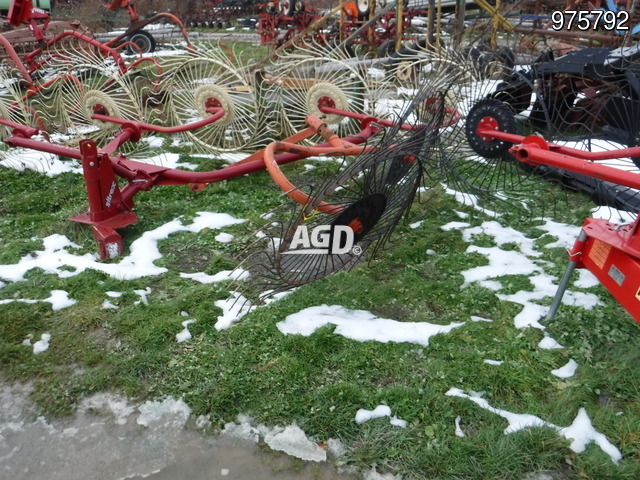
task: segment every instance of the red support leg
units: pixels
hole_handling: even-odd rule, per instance
[[[91,225],[94,237],[98,243],[101,259],[110,259],[118,256],[123,252],[122,239],[115,229],[124,227],[137,221],[137,217],[123,200],[109,157],[105,155],[98,155],[96,142],[90,140],[82,140],[80,144],[83,172],[89,204],[88,212],[68,218],[77,222]]]

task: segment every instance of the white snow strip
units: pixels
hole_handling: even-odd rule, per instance
[[[420,227],[424,222],[425,221],[420,221],[413,223],[409,224],[409,227],[413,229],[416,229]]]
[[[552,370],[551,373],[556,376],[564,379],[569,378],[575,375],[578,365],[573,359],[570,359],[569,362],[562,367]]]
[[[472,322],[493,322],[493,320],[482,317],[472,315],[470,318]]]
[[[467,253],[477,253],[486,257],[489,264],[471,268],[460,273],[464,276],[463,288],[475,282],[498,293],[504,287],[497,278],[505,276],[516,275],[527,276],[533,287],[532,291],[525,290],[510,294],[497,294],[499,299],[519,304],[523,307],[513,320],[517,328],[533,327],[544,331],[545,327],[539,321],[547,314],[548,308],[537,302],[547,297],[554,297],[557,287],[557,278],[545,273],[543,267],[546,263],[538,258],[541,254],[535,248],[534,240],[509,227],[504,227],[495,221],[484,221],[481,226],[472,227],[461,222],[453,222],[440,228],[447,229],[460,228],[464,241],[471,242],[475,236],[482,234],[492,236],[498,247],[482,247],[471,245],[467,248]],[[567,290],[562,300],[564,304],[578,306],[589,309],[602,303],[595,294]],[[570,226],[548,221],[540,228],[560,238],[560,242],[567,238]],[[519,250],[504,250],[499,247],[507,244],[515,244]],[[560,233],[556,234],[556,228]]]
[[[144,289],[138,289],[134,290],[134,294],[135,293],[140,297],[139,300],[135,301],[134,304],[135,305],[141,304],[148,305],[148,296],[152,291],[150,287],[148,287],[143,290]]]
[[[119,307],[108,300],[104,300],[101,308],[104,309],[119,309]]]
[[[327,457],[326,451],[317,444],[308,439],[304,431],[294,424],[286,427],[284,430],[274,434],[269,434],[265,435],[265,442],[271,449],[284,452],[290,455],[303,460],[319,462],[326,461]]]
[[[583,288],[591,288],[600,284],[600,283],[596,276],[590,271],[586,269],[576,269],[574,272],[574,276],[577,272],[578,278],[573,281],[574,287]]]
[[[182,322],[183,330],[177,334],[176,335],[176,342],[181,343],[191,339],[192,335],[188,328],[188,326],[196,321],[195,319],[191,319]]]
[[[454,422],[455,424],[455,435],[462,438],[466,437],[466,435],[460,426],[461,417],[459,416],[457,416]]]
[[[379,405],[373,410],[360,409],[356,412],[355,419],[356,423],[361,424],[376,418],[390,417],[390,424],[402,428],[406,428],[408,424],[407,421],[392,415],[391,409],[386,405]]]
[[[249,272],[241,268],[239,268],[232,270],[227,270],[221,271],[213,275],[208,275],[202,272],[194,273],[180,273],[180,277],[184,278],[188,278],[204,284],[233,280],[234,281],[245,280],[250,276]]]
[[[529,427],[549,427],[555,429],[559,434],[572,441],[570,448],[577,453],[583,452],[589,443],[594,442],[616,462],[621,460],[622,454],[604,435],[596,431],[592,425],[585,408],[580,408],[578,414],[570,427],[559,427],[534,415],[528,414],[517,414],[491,406],[488,401],[475,395],[469,395],[457,388],[451,388],[445,395],[469,399],[481,407],[506,419],[509,424],[503,433],[510,434]]]
[[[13,169],[19,171],[29,170],[42,173],[49,177],[53,177],[68,172],[78,174],[82,174],[82,169],[79,162],[75,160],[61,160],[57,155],[20,148],[17,148],[3,153],[3,158],[0,162],[0,166]]]
[[[356,412],[355,419],[356,423],[361,424],[369,421],[376,418],[389,417],[391,416],[391,410],[389,406],[385,405],[379,405],[373,410],[360,409]]]
[[[216,241],[217,241],[221,243],[227,243],[231,242],[234,238],[234,235],[228,233],[222,232],[214,237]]]
[[[148,401],[138,407],[140,414],[136,421],[138,425],[149,427],[155,427],[160,425],[164,428],[171,428],[177,430],[182,429],[191,415],[191,408],[181,399],[176,400],[171,396],[159,401]]]
[[[0,305],[3,305],[15,302],[29,304],[34,304],[40,302],[46,302],[51,304],[53,310],[55,311],[67,308],[77,303],[77,301],[68,297],[68,292],[61,290],[52,290],[49,297],[41,300],[31,299],[10,299],[0,300]]]
[[[496,366],[499,366],[503,364],[503,361],[498,361],[489,359],[485,359],[484,358],[483,363]]]
[[[51,335],[49,333],[45,333],[41,335],[41,339],[37,341],[33,344],[33,354],[39,354],[46,351],[49,347],[49,343],[51,339]]]
[[[223,315],[217,317],[217,321],[214,327],[218,330],[228,329],[229,328],[252,310],[253,306],[250,301],[238,292],[229,292],[233,295],[229,298],[224,300],[219,300],[215,302],[215,306],[221,308],[223,312]]]
[[[180,219],[176,219],[155,229],[146,232],[132,243],[130,249],[130,254],[117,263],[104,263],[99,261],[97,255],[93,254],[77,255],[69,252],[68,249],[80,248],[65,236],[57,234],[51,235],[43,239],[43,250],[26,255],[17,264],[9,265],[0,265],[0,278],[10,282],[24,281],[26,272],[39,267],[46,273],[57,275],[61,278],[71,277],[79,274],[88,269],[100,271],[120,280],[127,280],[150,276],[159,275],[166,272],[167,268],[155,266],[154,262],[163,256],[158,249],[158,242],[177,232],[189,232],[196,233],[206,228],[217,229],[246,221],[223,213],[199,212],[190,225],[184,225]]]
[[[554,339],[548,335],[546,333],[538,345],[538,348],[546,350],[558,349],[562,349],[565,347],[559,343]]]
[[[370,312],[362,310],[351,310],[339,305],[321,305],[307,308],[286,317],[284,321],[279,322],[275,325],[284,334],[299,334],[305,336],[309,336],[316,330],[328,324],[336,325],[335,333],[357,341],[404,342],[428,346],[430,337],[443,333],[449,333],[452,329],[462,326],[465,322],[455,322],[448,325],[438,325],[425,322],[402,322],[377,317]]]
[[[580,232],[581,227],[553,221],[554,220],[546,219],[544,225],[540,226],[536,226],[536,228],[544,231],[548,234],[556,237],[557,241],[545,245],[545,248],[569,248],[574,244]]]

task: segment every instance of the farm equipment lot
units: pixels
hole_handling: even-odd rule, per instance
[[[396,479],[527,479],[532,473],[557,479],[634,479],[640,477],[640,412],[638,398],[640,327],[586,269],[575,274],[553,323],[544,319],[584,218],[601,216],[620,223],[630,218],[623,212],[600,208],[585,194],[538,181],[529,209],[504,201],[491,204],[440,179],[418,189],[418,198],[374,259],[262,302],[264,292],[241,263],[251,245],[271,230],[282,211],[283,194],[265,170],[202,186],[164,185],[139,192],[134,206],[138,221],[120,229],[124,243],[121,257],[100,261],[90,229],[67,219],[87,209],[87,195],[81,162],[23,149],[15,158],[5,149],[0,159],[0,374],[6,382],[30,386],[33,416],[44,415],[48,422],[65,421],[97,394],[117,395],[134,413],[120,418],[115,410],[96,408],[108,422],[145,415],[151,401],[183,416],[179,427],[209,435],[239,431],[267,451],[278,433],[301,430],[306,453],[334,461],[347,472],[362,478],[373,470]],[[335,110],[366,109],[375,82],[365,86],[345,57],[332,60],[346,70],[352,95],[342,106],[331,98],[332,70],[318,68],[323,81],[307,82],[286,67],[303,62],[293,52],[270,73],[286,72],[263,80],[269,94],[257,100],[284,98],[282,111],[288,114],[281,130],[267,131],[270,115],[253,138],[242,129],[265,113],[257,106],[236,130],[214,131],[215,142],[199,137],[147,132],[138,143],[145,162],[196,172],[215,172],[254,153],[273,137],[282,139],[300,132],[303,115],[295,109],[297,96],[316,94],[308,108],[331,111],[329,124],[343,138],[353,134],[353,119],[335,119]],[[264,92],[244,78],[206,91],[204,111],[182,99],[225,70],[222,57],[262,59],[267,48],[237,43],[216,56],[208,52],[188,61],[170,60],[189,82],[179,84],[172,96],[149,96],[183,108],[183,125],[232,108]],[[341,157],[315,156],[281,166],[290,181],[306,192],[347,169]],[[436,127],[447,133],[460,119],[445,95]],[[0,455],[19,476],[21,464],[10,442],[0,442]],[[126,104],[90,104],[89,121],[115,105],[123,112]],[[0,435],[8,439],[22,427],[0,422]],[[106,465],[103,478],[132,476],[140,471],[111,471]],[[153,125],[169,127],[173,118],[161,111]],[[126,73],[101,85],[128,85]],[[399,108],[411,92],[382,104]],[[310,468],[301,461],[284,467],[287,471]],[[350,180],[363,183],[367,172],[363,167]],[[246,139],[248,150],[231,151]],[[472,159],[483,168],[493,163]],[[79,118],[82,109],[69,108]]]

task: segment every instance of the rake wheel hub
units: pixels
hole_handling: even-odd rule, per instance
[[[495,118],[490,116],[487,116],[482,118],[478,124],[478,135],[485,141],[493,141],[494,137],[486,133],[482,134],[479,133],[482,130],[498,130],[499,126],[498,122]]]
[[[374,193],[361,198],[350,205],[334,219],[331,226],[342,225],[349,226],[354,232],[354,244],[363,239],[376,225],[384,213],[387,205],[387,197],[380,193]]]
[[[325,106],[342,110],[349,110],[349,101],[347,95],[338,87],[327,82],[320,82],[312,86],[308,91],[306,97],[306,104],[308,113],[325,118],[325,122],[330,125],[335,125],[340,123],[343,119],[342,115],[332,114],[326,114],[321,111],[320,107]]]
[[[91,123],[102,130],[109,131],[113,131],[119,128],[118,124],[91,119],[92,114],[100,114],[107,115],[119,118],[124,118],[116,101],[105,92],[98,90],[88,90],[84,97],[84,109]]]
[[[194,95],[196,107],[199,115],[203,118],[211,116],[211,113],[207,110],[212,107],[221,107],[224,111],[224,115],[214,124],[225,126],[233,122],[235,113],[234,102],[231,96],[224,87],[211,84],[199,86]]]

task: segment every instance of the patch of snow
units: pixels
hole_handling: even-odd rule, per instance
[[[148,401],[138,407],[140,414],[136,421],[138,425],[157,428],[165,428],[177,430],[182,429],[185,425],[191,414],[191,408],[181,399],[176,400],[172,397],[168,397],[160,401]]]
[[[327,460],[327,455],[325,450],[315,443],[309,440],[303,430],[294,424],[286,427],[283,431],[272,435],[265,435],[265,442],[271,449],[284,452],[290,455],[303,460],[319,462]]]
[[[581,269],[576,269],[574,272],[574,276],[577,271],[578,277],[573,283],[575,287],[582,288],[590,288],[599,285],[600,283],[596,276],[590,271],[585,268]]]
[[[462,438],[466,437],[466,435],[460,426],[461,418],[460,416],[457,416],[454,421],[455,427],[455,435]]]
[[[37,341],[33,344],[33,354],[39,354],[44,352],[48,350],[49,346],[49,343],[51,339],[51,335],[49,333],[45,333],[41,335],[41,339]]]
[[[115,418],[116,424],[121,425],[125,425],[129,416],[135,412],[136,407],[129,404],[128,400],[122,395],[103,393],[98,393],[83,399],[78,411],[85,412],[90,410],[108,413]]]
[[[176,342],[181,343],[191,339],[192,335],[188,328],[188,326],[196,321],[195,319],[190,319],[182,322],[183,330],[177,334],[176,335]]]
[[[235,281],[244,280],[250,276],[249,272],[241,268],[238,268],[233,270],[227,270],[221,271],[213,275],[208,275],[202,272],[192,273],[180,273],[180,277],[184,278],[188,278],[201,283],[206,284],[231,280]]]
[[[33,304],[41,302],[46,302],[51,304],[53,310],[55,311],[70,307],[77,303],[77,301],[68,297],[68,292],[61,290],[52,290],[49,297],[41,300],[29,299],[10,299],[0,300],[0,305],[16,302],[20,303]]]
[[[425,322],[402,322],[377,317],[370,312],[362,310],[351,310],[339,305],[322,305],[307,308],[286,317],[284,321],[279,322],[275,325],[284,334],[299,334],[305,336],[309,336],[316,330],[328,324],[336,325],[335,333],[357,341],[401,342],[412,343],[428,346],[430,337],[442,333],[449,333],[452,329],[462,326],[465,322],[454,322],[448,325],[438,325]]]
[[[594,429],[585,409],[581,407],[571,427],[559,427],[534,415],[528,414],[517,414],[491,406],[487,400],[474,395],[469,395],[457,388],[451,388],[445,395],[468,399],[485,409],[506,419],[509,424],[503,433],[508,434],[532,427],[549,427],[554,429],[562,436],[572,441],[570,448],[577,453],[582,453],[590,442],[595,442],[615,462],[621,461],[622,453],[602,434]]]
[[[135,301],[134,304],[135,305],[141,304],[148,305],[148,296],[152,291],[150,287],[148,287],[144,289],[138,289],[134,290],[134,294],[135,293],[140,297],[139,300]]]
[[[573,359],[570,359],[569,362],[562,367],[558,368],[551,371],[552,374],[560,378],[569,378],[575,375],[578,365]]]
[[[214,327],[218,330],[228,329],[229,328],[252,310],[253,306],[250,301],[238,292],[230,292],[232,296],[228,299],[215,301],[215,306],[221,308],[223,312],[223,315],[217,317],[217,321]]]
[[[79,274],[88,269],[99,271],[119,280],[129,280],[149,276],[159,275],[166,272],[167,268],[155,266],[154,262],[162,257],[157,245],[159,241],[174,233],[181,232],[197,233],[206,228],[217,229],[246,221],[223,213],[199,212],[190,225],[184,225],[178,218],[155,229],[146,232],[132,243],[130,249],[130,254],[122,259],[119,263],[106,263],[100,262],[96,254],[75,255],[66,250],[79,247],[64,236],[57,234],[51,235],[43,239],[44,249],[24,256],[17,264],[9,265],[0,265],[0,278],[11,282],[24,281],[26,272],[39,267],[46,273],[57,275],[61,278],[71,277]],[[65,267],[72,267],[71,271]]]
[[[542,340],[538,343],[538,348],[546,350],[559,349],[563,349],[564,347],[563,345],[559,344],[556,340],[549,336],[550,335],[545,334]]]
[[[250,441],[254,443],[258,443],[260,438],[259,430],[250,424],[249,420],[241,417],[238,418],[239,423],[230,422],[226,423],[221,433],[224,436]]]
[[[390,424],[397,427],[406,428],[408,421],[404,420],[392,415],[391,409],[386,405],[379,405],[373,410],[360,409],[356,412],[355,419],[356,423],[361,424],[369,421],[376,418],[390,417]]]
[[[20,148],[16,148],[7,152],[3,152],[3,158],[0,162],[0,166],[13,169],[19,171],[30,170],[42,173],[49,177],[53,177],[65,173],[69,173],[82,174],[82,169],[80,163],[75,160],[61,160],[57,155]]]
[[[489,359],[485,359],[484,358],[483,363],[496,366],[499,366],[503,364],[503,361],[498,361]]]
[[[108,300],[104,300],[102,304],[102,309],[119,309],[119,307]]]
[[[217,241],[221,243],[227,243],[231,242],[234,238],[234,235],[228,233],[222,232],[214,237],[216,241]]]
[[[554,220],[546,219],[544,225],[540,226],[536,226],[536,228],[544,231],[549,235],[556,237],[557,241],[545,245],[545,248],[569,248],[574,244],[580,232],[581,227],[553,221]]]
[[[493,320],[482,317],[472,315],[470,318],[472,322],[493,322]]]
[[[388,417],[391,416],[391,410],[389,406],[385,405],[379,405],[373,410],[359,409],[356,413],[355,419],[356,423],[361,424],[369,421],[376,418]]]

